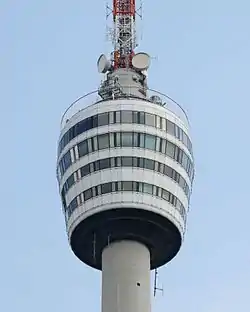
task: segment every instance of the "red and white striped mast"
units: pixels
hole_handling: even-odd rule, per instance
[[[136,9],[135,0],[113,0],[113,7],[112,14],[113,12],[114,32],[113,40],[114,48],[114,69],[121,68],[132,68],[132,58],[134,54],[134,50],[136,46],[136,29],[135,25],[136,13]]]

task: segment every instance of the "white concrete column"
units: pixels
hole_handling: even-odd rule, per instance
[[[134,241],[121,241],[113,243],[104,249],[102,256],[102,312],[151,312],[151,295],[150,272],[150,253],[146,246]]]

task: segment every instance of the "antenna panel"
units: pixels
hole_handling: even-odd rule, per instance
[[[111,65],[110,63],[104,54],[102,54],[99,58],[97,62],[98,72],[101,73],[105,73],[110,69]]]
[[[146,70],[149,68],[150,64],[150,57],[147,53],[141,52],[136,54],[135,54],[133,58],[132,59],[132,64],[134,68],[141,71]]]

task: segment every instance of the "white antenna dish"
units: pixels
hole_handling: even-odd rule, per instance
[[[105,73],[110,69],[111,65],[111,64],[104,54],[102,54],[99,58],[97,62],[98,72],[101,73]]]
[[[141,52],[134,55],[134,57],[132,59],[132,64],[134,68],[141,71],[146,70],[149,68],[150,64],[150,57],[147,53]]]

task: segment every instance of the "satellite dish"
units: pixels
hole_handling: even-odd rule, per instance
[[[111,64],[108,60],[104,54],[102,54],[99,58],[97,62],[98,72],[101,73],[105,73],[110,69],[111,65]]]
[[[149,68],[150,64],[150,57],[147,53],[141,52],[134,55],[134,57],[132,59],[132,64],[134,68],[141,71],[146,70]]]

